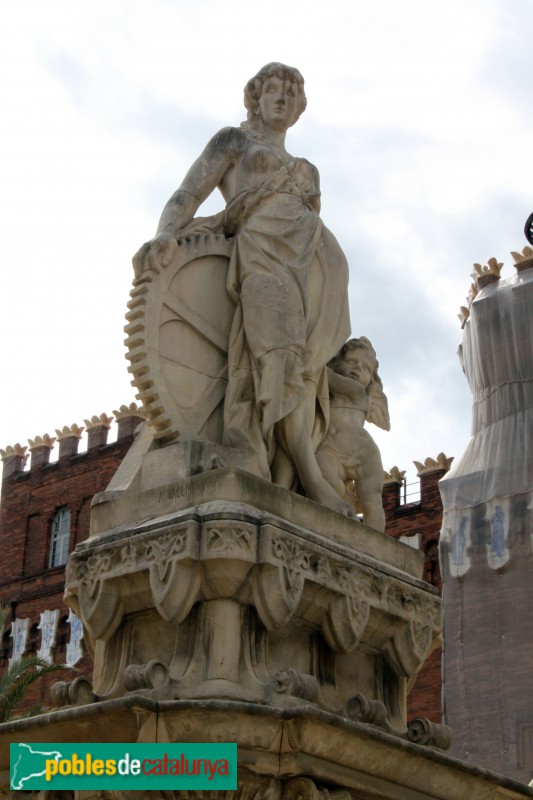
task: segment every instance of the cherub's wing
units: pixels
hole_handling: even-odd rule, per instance
[[[370,387],[367,394],[369,401],[369,408],[365,419],[386,431],[390,430],[390,421],[387,398],[380,384],[375,380]]]

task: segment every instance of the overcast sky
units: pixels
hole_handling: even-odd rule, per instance
[[[503,278],[514,274],[509,250],[524,247],[523,223],[533,209],[532,146],[533,4],[527,0],[385,0],[329,0],[316,6],[283,0],[259,3],[236,0],[109,0],[105,3],[33,1],[2,6],[0,31],[1,140],[0,159],[2,265],[0,447],[5,447],[104,412],[136,399],[125,366],[122,326],[132,277],[131,256],[154,233],[162,207],[210,136],[223,125],[238,125],[243,118],[242,88],[264,63],[275,60],[297,66],[305,77],[308,109],[286,138],[288,151],[311,160],[321,171],[323,218],[340,242],[349,259],[352,332],[370,337],[380,358],[380,372],[389,401],[392,429],[387,435],[369,426],[381,449],[386,470],[396,464],[414,478],[413,459],[460,454],[469,438],[471,397],[455,353],[462,337],[457,314],[468,291],[473,263],[495,256],[504,263]],[[221,197],[210,198],[207,212],[221,209]]]

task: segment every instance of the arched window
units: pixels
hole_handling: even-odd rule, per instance
[[[51,535],[49,567],[55,567],[60,566],[66,563],[68,556],[70,532],[70,510],[65,506],[58,509],[52,523]]]

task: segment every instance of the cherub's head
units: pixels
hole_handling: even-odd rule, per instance
[[[381,389],[382,385],[377,371],[379,366],[375,351],[370,341],[365,337],[355,338],[348,340],[343,346],[337,355],[329,363],[330,368],[336,372],[344,376],[353,378],[363,385],[367,391],[373,382],[377,381]]]

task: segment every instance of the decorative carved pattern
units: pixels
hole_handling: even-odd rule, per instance
[[[139,554],[139,549],[136,543],[128,540],[126,544],[121,548],[120,552],[121,564],[125,570],[133,568],[137,565]]]
[[[316,702],[318,691],[318,683],[316,678],[311,675],[299,673],[291,668],[284,668],[276,672],[273,678],[271,687],[274,694],[283,695],[289,695],[296,698],[301,698],[313,703]]]
[[[288,585],[292,590],[302,580],[304,571],[309,570],[311,562],[311,555],[309,551],[293,541],[278,536],[273,538],[272,543],[273,553],[276,558],[282,561],[287,580]]]
[[[98,586],[105,577],[105,574],[110,571],[111,563],[111,553],[103,553],[89,556],[86,561],[79,564],[78,574],[78,579],[86,585],[89,597],[93,597]]]
[[[186,532],[161,534],[157,538],[153,538],[146,547],[146,559],[148,563],[155,564],[160,582],[164,580],[170,568],[173,557],[183,552],[186,540]]]
[[[450,747],[451,741],[451,733],[448,725],[432,723],[427,718],[414,718],[408,725],[408,731],[407,736],[410,741],[439,749],[446,750]]]
[[[214,527],[208,529],[206,533],[207,550],[216,553],[227,553],[241,550],[246,555],[252,554],[252,534],[250,530],[236,527]]]
[[[349,700],[346,706],[346,710],[348,717],[354,721],[371,724],[384,728],[387,717],[387,710],[384,704],[377,700],[369,700],[360,693],[357,693],[354,697]]]
[[[144,665],[130,664],[124,671],[123,677],[125,688],[130,691],[140,692],[149,696],[157,696],[157,699],[173,699],[174,693],[172,689],[174,682],[170,679],[167,668],[161,661],[153,660]]]
[[[95,702],[99,699],[93,692],[91,683],[85,677],[81,676],[70,682],[57,682],[52,685],[50,692],[53,704],[57,707],[72,705],[80,706]]]
[[[336,788],[332,789],[318,787],[312,779],[304,777],[298,777],[287,782],[283,792],[283,800],[351,800],[351,794],[348,790]]]

